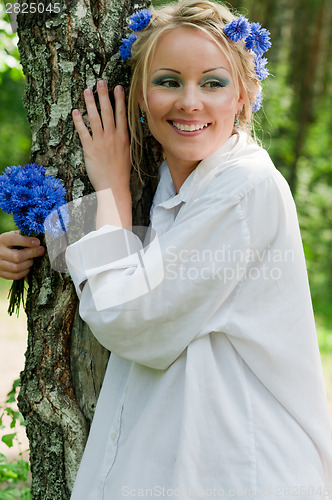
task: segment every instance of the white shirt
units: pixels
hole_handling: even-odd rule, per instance
[[[287,183],[272,163],[267,152],[247,140],[244,133],[231,137],[220,149],[199,164],[176,194],[167,164],[161,166],[160,179],[151,211],[152,226],[157,234],[160,252],[147,248],[145,265],[148,276],[158,275],[162,255],[164,276],[159,285],[145,292],[141,288],[142,271],[133,248],[142,249],[140,240],[125,230],[106,225],[67,248],[66,259],[80,299],[80,314],[100,342],[112,352],[88,441],[72,495],[72,500],[119,500],[126,497],[172,497],[184,500],[249,496],[255,499],[289,497],[305,499],[332,498],[332,462],[330,425],[304,257],[295,206]],[[128,242],[128,251],[113,258],[112,236],[121,234]],[[135,291],[131,300],[126,300],[128,287]],[[105,247],[110,258],[105,263]]]

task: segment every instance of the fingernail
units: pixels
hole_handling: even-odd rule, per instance
[[[114,90],[114,92],[118,92],[120,93],[124,92],[124,90],[122,86],[121,85],[117,85]]]
[[[103,80],[99,81],[98,84],[99,88],[107,88],[107,85],[105,81]]]
[[[38,241],[40,240],[34,239],[31,241],[31,244],[36,246],[39,245],[40,242]]]
[[[80,113],[78,109],[74,109],[73,111],[73,115],[78,116],[80,115]]]
[[[86,94],[84,95],[90,96],[94,95],[93,94],[92,90],[90,89],[85,89],[84,93]]]

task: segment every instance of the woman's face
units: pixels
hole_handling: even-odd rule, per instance
[[[185,28],[179,27],[161,36],[157,43],[148,78],[147,93],[148,110],[141,97],[141,106],[147,113],[148,125],[153,136],[162,146],[170,168],[184,168],[191,172],[200,161],[213,153],[224,144],[232,134],[235,116],[242,107],[242,101],[237,90],[229,62],[215,42],[207,35],[198,29]]]

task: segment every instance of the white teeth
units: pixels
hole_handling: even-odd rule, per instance
[[[185,131],[193,131],[200,130],[207,127],[208,126],[207,122],[206,124],[196,124],[198,125],[193,124],[187,125],[174,122],[172,122],[173,126],[180,130]]]

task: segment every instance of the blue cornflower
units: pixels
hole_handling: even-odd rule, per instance
[[[54,210],[50,215],[48,215],[44,222],[44,230],[47,235],[54,238],[57,238],[62,235],[64,231],[63,232],[61,221],[59,216],[58,215],[58,210]]]
[[[16,225],[20,230],[22,234],[29,235],[30,233],[29,222],[27,218],[28,213],[29,211],[29,207],[25,206],[27,207],[21,207],[21,209],[13,211],[13,218]]]
[[[261,23],[250,23],[250,33],[246,39],[245,43],[248,50],[252,50],[257,56],[261,56],[271,47],[270,36],[270,32],[266,29],[261,27]]]
[[[227,37],[232,41],[236,42],[245,38],[249,35],[250,31],[250,25],[248,20],[245,17],[241,16],[239,18],[235,19],[231,23],[224,25],[224,32]]]
[[[1,180],[0,187],[0,207],[4,212],[9,213],[11,212],[12,208],[12,198],[13,194],[10,186],[8,182],[6,182],[7,178],[4,183],[3,179],[2,178]]]
[[[34,193],[33,189],[23,185],[16,185],[14,190],[13,188],[12,193],[12,201],[11,199],[12,205],[11,209],[16,211],[19,210],[23,207],[30,206],[33,204]]]
[[[44,167],[37,166],[36,164],[28,164],[23,167],[17,175],[16,179],[19,184],[26,187],[33,188],[38,185],[42,185],[45,179],[45,175],[46,171]]]
[[[256,71],[258,78],[260,81],[264,80],[269,77],[269,72],[267,68],[265,67],[268,62],[267,58],[263,58],[255,55],[255,61]]]
[[[17,226],[23,234],[39,234],[43,232],[43,224],[46,217],[51,211],[65,203],[65,190],[59,179],[46,176],[46,172],[45,168],[34,163],[23,166],[25,167],[17,166],[7,167],[0,179],[0,208],[7,213],[13,213],[14,220]]]
[[[21,173],[21,166],[19,165],[17,166],[6,167],[4,171],[4,174],[9,177],[14,178],[20,171]]]
[[[24,167],[18,166],[7,167],[4,173],[0,177],[0,208],[7,213],[13,213],[13,220],[23,235],[38,235],[44,232],[44,222],[49,213],[54,209],[56,209],[65,203],[65,190],[61,184],[60,180],[46,176],[46,171],[43,166],[39,166],[34,163],[25,165]],[[11,316],[15,311],[19,314],[20,305],[24,300],[24,278],[13,282],[9,294],[9,305],[8,312]]]
[[[55,238],[57,238],[63,234],[67,230],[69,223],[70,218],[69,217],[68,209],[68,205],[64,205],[50,213],[47,217],[44,222],[44,229],[48,236]]]
[[[122,44],[120,47],[120,55],[123,60],[129,59],[131,56],[131,52],[132,46],[136,39],[137,39],[136,35],[133,33],[128,36],[128,38],[122,38]]]
[[[28,164],[22,167],[22,172],[26,173],[24,174],[39,176],[39,175],[44,176],[46,175],[46,168],[41,165],[42,166],[40,166],[35,163],[31,163],[33,164]]]
[[[38,206],[43,206],[48,209],[48,211],[52,210],[57,204],[62,202],[64,195],[64,189],[58,179],[51,179],[46,177],[43,186],[37,186],[34,191],[35,205]],[[55,184],[51,181],[56,181],[56,184]],[[60,186],[57,186],[59,182]]]
[[[37,235],[43,233],[44,229],[44,222],[49,212],[45,207],[41,206],[35,206],[28,211],[26,219],[27,219],[27,224],[29,228],[29,235],[31,234],[35,234]]]
[[[255,102],[252,106],[252,111],[255,112],[259,111],[261,108],[263,99],[262,92],[261,92],[257,94]]]
[[[68,206],[66,203],[65,205],[61,206],[58,210],[59,217],[62,229],[64,230],[62,231],[66,231],[68,228],[70,220]]]
[[[43,187],[49,191],[49,196],[53,197],[54,201],[58,207],[64,203],[64,199],[66,192],[65,188],[62,185],[60,180],[52,177],[45,177]]]
[[[141,31],[149,25],[152,15],[151,11],[148,9],[143,9],[133,13],[130,17],[131,23],[130,22],[129,27],[132,31],[137,31],[135,32]]]

